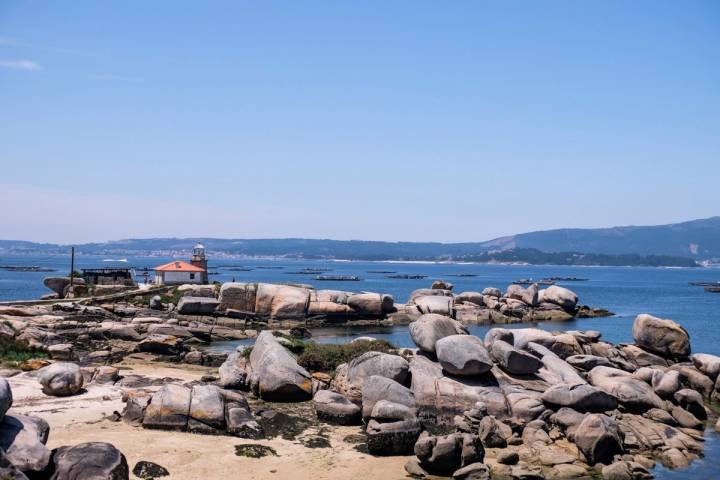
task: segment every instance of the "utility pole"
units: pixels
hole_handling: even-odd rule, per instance
[[[74,247],[75,246],[71,247],[71,260],[70,281],[70,290],[71,292],[73,287],[74,281],[74,275],[75,267],[74,269],[75,259],[75,251]]]

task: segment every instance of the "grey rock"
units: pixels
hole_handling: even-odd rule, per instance
[[[681,380],[679,372],[675,371],[662,372],[657,369],[652,377],[651,384],[655,392],[662,398],[672,398],[675,393],[681,388]]]
[[[188,430],[192,432],[203,433],[214,433],[225,430],[226,426],[225,415],[225,399],[221,391],[217,386],[211,385],[196,385],[192,387],[188,423]]]
[[[674,393],[674,398],[678,405],[690,412],[699,419],[704,420],[708,418],[707,412],[705,408],[702,395],[696,391],[691,389],[681,389]]]
[[[176,355],[182,350],[182,340],[172,335],[156,334],[151,334],[137,344],[137,351],[153,353],[164,355]]]
[[[634,377],[630,373],[608,367],[598,366],[589,372],[588,379],[591,384],[603,390],[618,399],[618,401],[629,409],[645,411],[651,408],[663,408],[664,403],[652,389],[648,384]]]
[[[369,453],[375,455],[402,455],[406,454],[412,450],[419,435],[422,429],[422,424],[415,418],[412,419],[386,423],[382,423],[375,420],[370,420],[366,427],[367,439],[367,444]]]
[[[649,351],[665,357],[684,357],[690,355],[691,350],[689,336],[686,330],[674,321],[662,319],[646,314],[641,314],[636,317],[633,326],[633,337],[637,345]]]
[[[451,335],[466,334],[468,333],[467,329],[458,322],[446,316],[435,314],[425,314],[415,321],[409,324],[409,329],[412,340],[417,345],[420,350],[430,353],[435,353],[435,344],[440,339]]]
[[[623,451],[623,435],[616,421],[611,417],[601,414],[588,414],[574,432],[573,439],[579,449],[584,455],[589,463],[593,464],[601,462],[605,463],[613,458],[614,455]]]
[[[573,355],[566,358],[565,361],[573,367],[580,370],[589,371],[598,366],[614,367],[614,365],[606,358],[594,355],[587,355],[581,354],[579,355]]]
[[[482,462],[484,458],[484,449],[477,436],[469,434],[455,433],[450,435],[440,436],[423,435],[419,438],[414,447],[414,452],[423,468],[432,473],[445,474],[450,474],[467,465]]]
[[[174,384],[166,384],[154,394],[146,408],[142,422],[143,427],[147,428],[167,430],[186,430],[189,416],[192,396],[191,390],[182,385]]]
[[[0,421],[2,420],[9,409],[12,406],[13,402],[12,390],[8,382],[4,377],[0,377]]]
[[[241,389],[245,387],[247,375],[246,370],[247,359],[239,352],[236,351],[229,354],[218,370],[219,378],[219,385],[224,388],[235,389]]]
[[[184,315],[212,315],[220,303],[216,298],[201,297],[183,296],[178,303],[177,308],[177,313]]]
[[[156,478],[170,475],[169,471],[165,468],[160,465],[153,462],[146,461],[138,461],[132,471],[133,475],[143,480],[152,480]]]
[[[716,380],[720,374],[720,358],[719,356],[702,353],[699,353],[691,355],[691,359],[695,367],[701,372],[706,375],[712,380]]]
[[[27,473],[45,471],[51,459],[51,451],[45,446],[49,433],[49,427],[46,421],[38,417],[22,415],[5,415],[0,424],[0,448],[5,451],[6,459],[22,472]]]
[[[469,335],[451,335],[442,338],[437,341],[435,345],[436,353],[438,360],[445,371],[453,375],[470,376],[474,376],[484,374],[492,369],[493,363],[486,349],[482,340],[475,336]]]
[[[371,418],[382,423],[391,422],[400,420],[413,419],[416,415],[416,410],[413,408],[386,400],[379,400],[374,405],[371,414]]]
[[[539,300],[542,302],[547,302],[555,304],[561,307],[565,310],[574,310],[578,302],[578,296],[572,291],[566,288],[554,285],[539,291]]]
[[[162,305],[162,299],[159,295],[155,295],[150,299],[149,304],[149,308],[155,310],[162,310],[163,306]]]
[[[453,314],[454,299],[450,296],[426,295],[414,299],[414,304],[421,314],[436,314],[445,316],[449,316]]]
[[[102,442],[91,442],[70,446],[64,446],[57,449],[53,452],[54,472],[50,480],[127,480],[129,476],[129,469],[125,456],[111,444]]]
[[[537,284],[533,284],[524,289],[521,285],[509,285],[506,292],[506,297],[512,299],[519,300],[532,307],[538,305],[538,288]]]
[[[486,480],[490,479],[490,469],[485,463],[477,462],[463,467],[455,471],[452,476],[453,480]]]
[[[318,418],[325,421],[341,425],[357,425],[361,423],[361,412],[360,407],[350,401],[342,395],[328,390],[319,390],[313,398],[313,400]]]
[[[532,355],[516,348],[504,341],[498,339],[493,342],[491,348],[491,353],[493,358],[502,369],[512,374],[523,375],[527,375],[535,373],[539,370],[542,365],[541,361]]]
[[[42,391],[47,395],[56,396],[68,396],[78,394],[83,386],[83,376],[79,367],[77,364],[66,362],[58,362],[42,368],[39,372],[38,376],[38,380],[42,387]]]
[[[602,476],[604,480],[651,480],[653,477],[649,470],[639,463],[631,461],[619,461],[603,467],[602,470]]]
[[[260,333],[257,338],[249,358],[249,362],[251,370],[250,381],[260,396],[266,400],[277,401],[294,401],[310,399],[312,395],[312,377],[305,369],[299,366],[297,362],[284,347],[280,345],[272,333],[266,330]]]
[[[3,450],[0,450],[0,478],[4,480],[28,480],[28,477],[23,473],[14,465],[10,461]]]
[[[237,392],[223,390],[222,392],[225,399],[226,415],[226,430],[229,434],[240,437],[257,439],[262,437],[263,433],[263,429],[253,416],[248,403],[244,396]]]
[[[489,448],[505,448],[507,445],[507,439],[511,436],[512,432],[508,426],[500,422],[492,416],[488,415],[483,417],[480,421],[478,428],[478,435],[484,447]]]
[[[409,408],[416,408],[416,404],[414,396],[411,390],[390,379],[380,376],[374,375],[365,380],[362,390],[362,412],[363,418],[370,418],[376,403],[383,400],[407,406]]]
[[[579,412],[601,412],[613,410],[617,407],[618,403],[615,397],[596,387],[585,384],[570,385],[564,384],[550,386],[542,395],[542,401],[553,408],[566,407],[571,408]]]

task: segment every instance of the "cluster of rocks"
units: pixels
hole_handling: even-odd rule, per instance
[[[37,479],[70,480],[89,478],[101,480],[121,480],[129,478],[129,469],[124,455],[110,443],[94,442],[84,443],[73,446],[64,446],[51,450],[46,445],[50,432],[50,428],[46,421],[37,416],[13,414],[11,408],[13,403],[12,390],[6,379],[0,376],[0,478],[19,480]],[[62,381],[49,380],[50,384],[59,385]]]
[[[417,351],[400,355],[370,351],[337,368],[330,384],[323,383],[301,367],[269,332],[262,333],[248,359],[238,352],[231,355],[220,369],[220,384],[228,388],[246,388],[271,401],[298,401],[312,397],[318,418],[329,423],[365,426],[368,452],[375,455],[416,454],[406,467],[411,476],[451,475],[455,478],[588,478],[594,476],[617,479],[649,479],[656,460],[671,468],[684,467],[703,453],[703,430],[709,415],[705,404],[720,394],[720,357],[704,354],[691,355],[689,335],[677,322],[639,314],[633,326],[634,344],[609,344],[595,331],[549,332],[532,328],[511,329],[492,328],[483,339],[468,334],[460,321],[430,312],[408,326]]]

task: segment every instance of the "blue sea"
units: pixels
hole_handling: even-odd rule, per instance
[[[309,284],[317,288],[380,292],[392,294],[397,302],[405,302],[413,290],[429,286],[434,279],[442,279],[452,282],[456,292],[471,290],[478,291],[491,286],[503,289],[517,279],[553,277],[575,277],[588,279],[584,281],[557,283],[575,291],[583,304],[605,308],[615,313],[613,317],[579,320],[560,323],[541,323],[535,326],[549,330],[592,329],[602,332],[603,338],[613,343],[632,342],[631,328],[635,316],[640,313],[648,313],[677,321],[687,329],[691,338],[693,351],[720,355],[720,293],[705,292],[703,288],[689,285],[694,281],[720,282],[720,268],[578,267],[417,263],[323,261],[259,259],[214,259],[209,260],[210,280]],[[70,268],[69,256],[1,256],[0,265],[35,265],[59,270],[54,273],[0,271],[0,300],[35,299],[49,292],[41,283],[45,276],[67,274]],[[389,340],[398,346],[413,347],[405,326],[386,328],[327,328],[314,331],[314,338],[320,342],[346,342],[359,335],[368,335]],[[658,466],[653,473],[658,478],[684,478],[699,479],[716,478],[720,469],[720,437],[712,431],[707,431],[706,459],[694,463],[689,469],[673,472]],[[140,257],[114,258],[78,255],[75,268],[95,268],[112,265],[138,268],[158,266],[174,259],[166,257]],[[355,282],[315,280],[312,274],[290,274],[306,268],[327,270],[322,275],[358,275],[362,280]],[[387,273],[369,273],[378,271],[390,271],[400,274],[424,275],[428,278],[410,280],[386,278]],[[242,341],[213,344],[213,349],[224,350],[234,348]],[[483,336],[489,327],[473,326],[471,332]],[[228,268],[249,268],[251,271],[233,271]]]

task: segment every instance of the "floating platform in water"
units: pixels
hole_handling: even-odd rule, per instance
[[[320,274],[324,272],[328,272],[332,270],[333,269],[325,268],[305,268],[307,269],[303,269],[296,271],[287,271],[283,273],[287,274],[308,275],[313,275]]]
[[[555,283],[554,281],[547,279],[534,280],[532,279],[523,279],[513,282],[513,284],[518,285],[522,285],[522,286],[535,284],[542,285],[554,285]]]
[[[346,275],[319,275],[314,277],[315,280],[324,281],[359,281],[362,279],[358,276]]]
[[[588,279],[586,278],[570,277],[564,277],[557,276],[553,277],[549,277],[545,279],[541,279],[555,282],[560,281],[588,281]]]
[[[223,270],[230,271],[241,271],[243,272],[248,271],[252,271],[253,269],[254,268],[244,267],[222,267]]]
[[[422,279],[427,278],[427,275],[402,274],[399,274],[395,275],[386,275],[386,278],[393,279]]]
[[[720,287],[720,282],[705,282],[699,281],[701,282],[690,282],[690,285],[694,286],[711,287]]]
[[[374,270],[370,271],[367,271],[367,273],[378,274],[395,274],[396,272],[397,271],[379,270]]]
[[[463,273],[459,274],[449,274],[444,276],[453,277],[477,277],[478,275],[479,274],[466,273]]]
[[[720,286],[711,286],[709,287],[705,287],[704,290],[708,292],[716,293],[720,293]]]
[[[36,266],[21,266],[1,265],[0,270],[15,272],[53,272],[58,271],[55,269]]]

